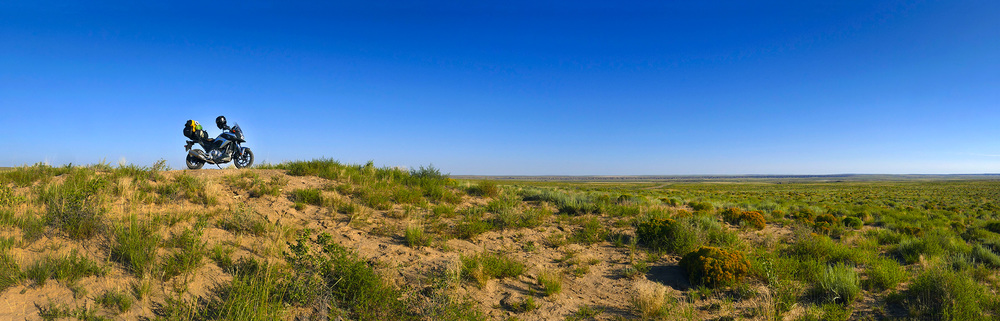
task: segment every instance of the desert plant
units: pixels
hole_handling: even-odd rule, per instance
[[[746,277],[749,273],[750,268],[749,263],[740,252],[734,251],[730,251],[714,247],[702,247],[696,251],[686,254],[679,263],[687,271],[689,278],[693,284],[701,284],[712,287],[727,286],[740,281]]]
[[[984,313],[990,300],[985,289],[966,274],[942,268],[931,268],[918,275],[909,286],[906,293],[911,311],[921,317],[949,320],[988,320],[993,318],[988,314]]]
[[[260,263],[252,259],[241,258],[233,267],[233,280],[217,290],[217,299],[208,305],[207,309],[208,319],[231,320],[273,320],[281,318],[284,307],[282,300],[285,294],[278,271],[266,263]]]
[[[632,307],[642,319],[661,319],[665,318],[669,315],[671,298],[668,293],[667,287],[663,285],[649,280],[641,279],[633,285],[634,294],[632,294],[631,303]]]
[[[74,172],[61,184],[44,188],[39,192],[39,200],[46,205],[47,209],[45,220],[49,225],[66,233],[71,239],[88,239],[98,233],[101,228],[103,217],[107,211],[101,192],[109,184],[106,179],[94,176],[92,172],[80,169]]]
[[[204,225],[199,224],[190,228],[186,228],[179,233],[172,234],[170,238],[165,241],[163,245],[175,249],[168,255],[162,259],[162,269],[161,280],[167,280],[176,276],[192,272],[203,265],[203,257],[207,254],[206,247],[206,242],[201,240]]]
[[[541,271],[536,277],[536,281],[538,285],[542,288],[543,293],[547,296],[552,296],[557,294],[561,292],[562,288],[562,274],[556,271],[547,271]]]
[[[461,256],[462,268],[462,275],[475,282],[481,288],[485,286],[488,280],[496,278],[504,278],[520,276],[524,271],[525,265],[499,253],[494,253],[484,252],[471,256]]]
[[[593,217],[583,222],[581,228],[575,231],[570,238],[570,241],[576,243],[591,244],[599,242],[604,240],[608,232],[603,228],[603,224],[596,218]]]
[[[474,195],[493,198],[500,196],[502,189],[498,186],[496,182],[491,180],[484,180],[471,187],[470,187],[468,191],[470,195]]]
[[[156,250],[161,239],[156,230],[156,226],[147,221],[140,222],[137,217],[133,215],[125,222],[119,223],[113,227],[114,244],[111,246],[110,259],[125,266],[128,271],[141,278],[147,274],[152,268],[156,260]]]
[[[56,279],[68,284],[73,284],[84,277],[97,275],[102,276],[106,274],[108,269],[94,261],[82,256],[75,250],[69,254],[62,256],[55,256],[51,255],[43,257],[28,266],[24,273],[25,277],[34,281],[36,285],[43,286],[48,279]]]
[[[113,308],[119,312],[125,312],[132,308],[133,298],[123,291],[115,290],[107,290],[101,295],[94,298],[94,301],[106,308]]]
[[[868,277],[865,281],[866,288],[878,291],[882,291],[895,288],[900,283],[904,281],[907,277],[907,273],[899,263],[895,260],[887,258],[879,257],[868,263],[864,272]]]
[[[271,228],[265,217],[248,205],[242,204],[238,204],[236,207],[230,208],[228,212],[216,221],[215,225],[220,228],[231,232],[238,235],[249,234],[249,235],[262,236],[266,234]]]
[[[291,199],[293,202],[300,203],[309,204],[319,206],[323,205],[323,199],[322,192],[318,189],[312,188],[307,189],[297,189],[292,191],[291,195]]]
[[[849,227],[853,229],[859,229],[864,225],[862,220],[860,218],[849,216],[850,217],[845,217],[843,220],[843,224],[847,227]]]
[[[860,285],[858,276],[853,267],[842,263],[837,263],[826,268],[820,278],[816,288],[817,292],[828,301],[843,304],[850,304],[857,298],[860,292]]]
[[[416,247],[425,246],[429,245],[431,240],[431,236],[425,233],[422,225],[416,224],[407,226],[405,230],[404,237],[408,246],[412,247]]]

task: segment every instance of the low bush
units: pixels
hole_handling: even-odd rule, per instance
[[[867,277],[864,284],[867,289],[875,291],[881,291],[893,289],[900,283],[906,280],[908,275],[903,267],[895,260],[889,258],[879,257],[870,261],[866,266],[864,272]]]
[[[859,229],[864,225],[862,220],[860,218],[854,217],[844,217],[843,222],[844,226],[854,229]]]
[[[841,304],[849,304],[859,297],[860,291],[860,285],[858,276],[853,267],[843,263],[839,263],[828,266],[821,275],[815,287],[818,294],[828,301]]]
[[[738,208],[727,208],[721,212],[722,218],[729,223],[735,225],[742,225],[754,227],[754,228],[760,230],[767,226],[763,214],[757,211],[745,211]]]
[[[604,240],[607,234],[607,233],[600,221],[596,218],[591,218],[585,221],[581,226],[581,228],[575,231],[570,238],[570,241],[577,243],[588,244],[593,244]]]
[[[980,285],[967,274],[944,268],[931,268],[918,275],[909,286],[906,294],[911,313],[920,317],[947,320],[989,320],[993,317],[983,311],[992,303],[984,287]]]
[[[693,284],[700,284],[712,287],[726,286],[734,284],[743,280],[749,273],[750,268],[749,263],[740,252],[726,250],[715,247],[705,247],[703,246],[696,251],[684,255],[679,264],[687,271],[689,279]]]
[[[502,189],[498,186],[496,182],[491,180],[483,180],[468,189],[468,194],[473,195],[494,198],[501,195]]]
[[[310,230],[302,231],[295,243],[289,243],[289,251],[284,255],[293,272],[289,285],[290,289],[301,289],[296,291],[290,291],[286,293],[298,295],[297,302],[312,302],[321,298],[321,295],[328,295],[334,299],[335,305],[351,313],[351,319],[368,320],[405,320],[414,318],[407,310],[406,302],[402,298],[402,292],[383,279],[370,264],[355,253],[332,241],[332,236],[326,233],[318,235],[315,240],[310,240]]]
[[[705,202],[692,201],[687,204],[687,205],[693,209],[691,210],[698,211],[711,211],[715,208],[714,207],[711,203]]]

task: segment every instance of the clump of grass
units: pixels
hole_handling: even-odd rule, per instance
[[[266,195],[275,196],[279,196],[282,188],[288,183],[288,179],[278,175],[273,176],[268,180],[264,180],[256,173],[252,171],[243,171],[237,175],[226,176],[225,179],[230,186],[238,189],[247,190],[250,197],[260,197]]]
[[[864,283],[866,288],[877,291],[882,291],[895,288],[900,283],[904,281],[907,277],[907,273],[897,261],[892,259],[879,257],[868,263],[864,272],[868,277]]]
[[[72,172],[75,168],[71,165],[67,165],[62,167],[54,167],[41,163],[37,163],[32,166],[25,166],[19,167],[11,171],[7,171],[0,173],[0,184],[12,183],[21,187],[27,187],[39,181],[43,182],[47,182],[53,177]]]
[[[94,298],[95,302],[99,303],[104,307],[110,309],[114,309],[121,313],[131,309],[133,302],[133,298],[125,292],[117,290],[108,290],[101,295]]]
[[[248,205],[239,204],[228,211],[228,214],[223,216],[217,220],[215,225],[220,228],[231,232],[238,235],[242,235],[247,234],[257,236],[263,236],[269,231],[270,226],[264,217]]]
[[[172,253],[163,258],[161,280],[168,280],[174,277],[194,271],[202,265],[204,256],[206,255],[206,243],[201,238],[203,231],[203,226],[199,224],[191,228],[186,228],[180,233],[172,234],[170,238],[165,241],[164,245],[173,249]]]
[[[475,185],[469,188],[468,193],[471,195],[473,195],[494,198],[500,196],[503,190],[498,186],[496,182],[491,180],[484,180],[479,182]]]
[[[524,271],[525,265],[499,253],[492,253],[484,252],[469,257],[461,256],[462,268],[462,275],[468,279],[475,282],[480,288],[484,287],[490,279],[514,277],[520,276]]]
[[[241,320],[275,320],[281,318],[284,308],[281,300],[285,295],[285,289],[281,282],[280,273],[267,263],[260,263],[253,259],[241,258],[233,267],[233,278],[230,283],[221,287],[217,291],[217,299],[209,305],[207,311],[208,319]]]
[[[77,251],[72,251],[69,255],[61,256],[46,256],[36,261],[27,268],[24,273],[25,277],[34,281],[37,286],[44,286],[47,280],[52,279],[56,279],[68,284],[74,284],[82,278],[89,276],[104,276],[107,272],[107,268],[83,256],[79,255]]]
[[[586,320],[593,319],[598,315],[604,312],[604,308],[596,309],[587,305],[580,305],[576,311],[565,319],[569,321]]]
[[[425,233],[422,225],[416,224],[407,226],[404,237],[408,246],[413,247],[428,246],[431,240],[431,236]]]
[[[820,277],[816,286],[816,291],[828,301],[841,304],[851,304],[860,295],[860,285],[858,276],[853,267],[843,263],[837,263],[826,268],[824,272]]]
[[[534,298],[530,296],[526,296],[520,301],[510,302],[507,308],[511,311],[517,313],[529,312],[534,310],[538,308],[539,304],[535,302]]]
[[[668,290],[666,286],[646,279],[641,279],[633,285],[634,292],[631,299],[632,309],[643,319],[660,319],[665,318],[669,315],[671,298],[668,294]]]
[[[119,263],[125,266],[128,271],[141,278],[151,271],[156,262],[156,250],[161,240],[159,235],[156,230],[156,226],[147,221],[141,222],[133,215],[128,219],[127,223],[121,223],[116,225],[112,228],[114,240],[115,241],[111,247],[111,260]]]
[[[295,243],[289,243],[289,251],[285,256],[294,274],[290,286],[301,289],[308,289],[306,297],[300,297],[297,301],[306,302],[315,300],[320,293],[327,293],[334,299],[336,304],[350,312],[354,318],[364,320],[407,319],[411,317],[407,311],[405,303],[401,298],[402,292],[381,278],[367,261],[340,245],[332,242],[332,238],[328,233],[321,234],[314,240],[310,240],[310,231],[303,231]]]
[[[309,204],[318,206],[322,206],[324,199],[320,190],[313,188],[307,189],[297,189],[291,192],[291,201],[298,203]]]
[[[231,246],[221,244],[217,244],[209,249],[208,253],[208,257],[215,262],[217,266],[224,270],[230,270],[234,263],[232,259],[232,255],[235,249]]]
[[[589,244],[593,244],[604,240],[608,232],[603,228],[603,224],[596,218],[590,218],[581,225],[581,229],[575,231],[570,238],[571,241],[575,243]]]
[[[29,212],[17,218],[17,225],[21,228],[22,234],[22,239],[27,242],[33,242],[39,239],[45,234],[48,223],[45,217],[34,214],[29,211]]]
[[[8,288],[18,283],[22,277],[22,273],[19,266],[12,256],[5,250],[1,250],[0,253],[0,292],[2,292]]]
[[[206,181],[187,174],[182,174],[175,177],[174,182],[162,184],[160,188],[160,194],[175,197],[181,196],[196,204],[207,205],[214,205],[218,204],[218,198],[214,195],[209,193]]]
[[[51,226],[64,232],[71,238],[79,240],[88,239],[96,234],[101,230],[103,217],[107,211],[104,205],[104,200],[101,193],[109,184],[105,178],[94,176],[92,171],[81,169],[73,172],[64,183],[58,185],[45,187],[39,193],[39,200],[46,205],[47,210],[45,220]]]
[[[546,271],[548,270],[540,272],[537,276],[536,279],[537,284],[542,288],[543,293],[547,296],[552,296],[560,293],[562,289],[562,274],[557,271]]]
[[[67,305],[57,304],[53,302],[49,302],[46,306],[36,305],[39,311],[38,314],[44,320],[48,321],[67,318],[75,318],[79,320],[103,320],[106,319],[97,315],[97,310],[89,308],[85,305],[80,307],[72,308]]]
[[[906,291],[908,305],[911,311],[911,315],[930,318],[936,318],[942,316],[948,316],[944,319],[963,320],[986,320],[992,318],[983,312],[988,306],[990,300],[984,287],[980,285],[967,274],[944,268],[931,268],[918,275],[909,286],[907,293]]]
[[[471,239],[494,228],[493,224],[489,221],[483,219],[484,209],[480,207],[473,207],[461,211],[462,219],[463,220],[456,224],[455,229],[453,234],[458,237],[464,239]]]

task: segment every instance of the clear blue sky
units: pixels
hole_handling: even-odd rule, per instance
[[[241,125],[259,163],[327,157],[345,162],[412,167],[430,164],[452,174],[513,174],[536,175],[930,173],[983,173],[1000,171],[1000,1],[481,1],[333,2],[326,4],[292,4],[288,1],[231,1],[134,3],[0,0],[0,167],[41,162],[87,164],[124,160],[144,166],[163,158],[174,168],[183,168],[182,125],[188,119],[199,120],[216,136],[213,119],[220,114]]]

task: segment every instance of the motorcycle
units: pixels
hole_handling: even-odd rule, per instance
[[[219,165],[232,161],[237,168],[244,168],[249,167],[253,164],[254,156],[251,150],[247,147],[243,147],[240,145],[246,141],[243,133],[238,124],[229,129],[224,131],[214,140],[205,138],[207,139],[188,140],[184,148],[188,153],[186,157],[186,164],[189,169],[201,169],[206,163]],[[201,149],[192,149],[192,147],[196,142],[203,148],[208,151],[207,153]]]

